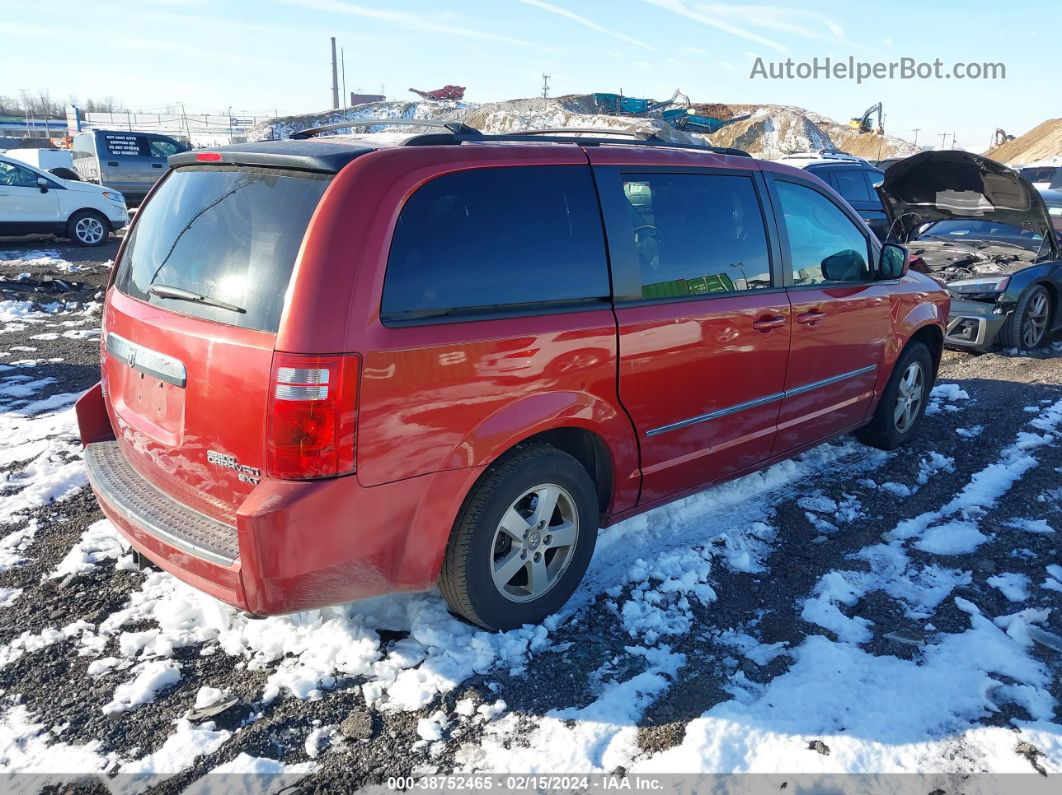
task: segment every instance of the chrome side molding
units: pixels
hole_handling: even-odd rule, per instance
[[[644,433],[646,437],[652,437],[664,433],[737,413],[741,411],[753,408],[802,394],[852,378],[876,371],[878,365],[871,365],[780,392],[768,395],[745,402],[648,430]]]

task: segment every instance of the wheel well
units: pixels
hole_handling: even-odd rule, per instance
[[[595,433],[581,428],[565,427],[541,432],[522,441],[521,445],[532,443],[546,443],[571,455],[583,466],[595,484],[601,512],[606,512],[612,497],[613,483],[613,467],[610,453],[603,439]]]
[[[908,345],[913,341],[918,341],[923,343],[929,348],[933,362],[934,374],[934,379],[939,368],[943,350],[943,334],[939,327],[934,325],[928,325],[920,328],[910,338]]]
[[[76,210],[67,217],[67,223],[80,213],[84,213],[92,215],[101,220],[109,231],[114,232],[113,227],[109,218],[101,211],[91,207],[84,207]]]

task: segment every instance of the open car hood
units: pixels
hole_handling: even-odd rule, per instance
[[[904,159],[887,170],[883,182],[877,189],[892,223],[891,234],[902,242],[909,242],[922,225],[935,221],[959,219],[990,221],[1023,228],[1050,240],[1049,244],[1057,249],[1055,235],[1048,211],[1038,191],[1015,171],[993,160],[963,151],[927,151]]]

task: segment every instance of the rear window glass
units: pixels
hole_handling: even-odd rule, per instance
[[[293,266],[309,221],[329,181],[329,176],[263,169],[235,169],[223,167],[190,167],[173,172],[140,211],[119,266],[116,285],[123,293],[177,312],[237,326],[276,332]],[[187,300],[155,294],[152,288],[160,292],[183,290],[207,300]],[[208,301],[225,303],[235,309],[211,305]]]
[[[1050,183],[1055,175],[1060,170],[1058,167],[1046,166],[1044,167],[1031,167],[1020,169],[1019,174],[1024,178],[1030,182],[1046,182]]]
[[[610,289],[599,208],[588,167],[550,166],[544,167],[491,168],[462,171],[440,177],[419,188],[405,204],[396,225],[386,271],[382,311],[385,320],[407,320],[513,309],[530,309],[579,304],[609,298]]]
[[[870,190],[862,171],[853,169],[845,171],[837,171],[832,175],[841,196],[849,201],[870,201],[872,198]]]

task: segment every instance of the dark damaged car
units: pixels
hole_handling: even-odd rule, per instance
[[[928,274],[949,290],[952,300],[945,341],[948,345],[985,352],[996,345],[1023,350],[1038,348],[1062,323],[1059,307],[1062,294],[1062,257],[1059,234],[1054,230],[1047,206],[1039,192],[1013,170],[987,158],[961,151],[933,151],[911,156],[889,169],[878,191],[891,221],[890,237],[909,247],[911,269]]]

